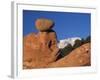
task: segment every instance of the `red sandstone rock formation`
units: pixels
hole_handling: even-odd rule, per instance
[[[72,66],[82,66],[88,64],[90,64],[90,45],[89,43],[82,46],[78,48],[73,51],[68,55],[61,59],[56,61],[57,58],[59,54],[58,55],[59,50],[57,46],[57,39],[56,32],[51,29],[53,27],[54,23],[53,21],[46,19],[37,19],[35,23],[36,23],[36,26],[39,31],[39,33],[37,34],[32,33],[24,37],[24,43],[23,47],[24,45],[23,54],[23,68],[25,69],[38,68],[53,67],[57,67]]]
[[[29,36],[24,37],[24,56],[23,54],[24,58],[24,68],[27,67],[28,68],[32,68],[30,67],[34,68],[41,67],[45,67],[46,64],[47,66],[47,64],[55,61],[57,56],[57,54],[59,50],[60,49],[58,49],[56,44],[57,44],[56,36],[55,35],[54,36],[55,32],[51,32],[46,34],[45,33],[41,34],[41,33],[37,35],[34,34],[34,33],[27,35]],[[46,35],[48,36],[46,36],[44,40],[44,37]]]
[[[63,58],[48,65],[48,67],[72,67],[85,66],[90,66],[91,65],[90,54],[90,49],[91,51],[90,47],[90,43],[87,43],[77,48],[70,53],[68,54],[70,55],[68,55]]]
[[[53,27],[54,23],[53,21],[48,19],[42,18],[43,19],[39,18],[41,19],[37,19],[35,23],[37,29],[41,31],[45,31],[51,29]]]

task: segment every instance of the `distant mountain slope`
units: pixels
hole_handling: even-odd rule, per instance
[[[74,38],[70,38],[64,39],[59,41],[58,46],[59,48],[63,48],[67,46],[69,44],[71,44],[73,46],[75,44],[75,40],[78,40],[76,39],[81,40],[81,38],[79,37],[72,37]]]

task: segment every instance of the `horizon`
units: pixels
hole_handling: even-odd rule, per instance
[[[89,13],[83,13],[67,12],[59,12],[45,11],[41,11],[27,10],[23,10],[23,36],[25,36],[33,32],[36,33],[39,31],[35,28],[35,20],[42,17],[45,18],[53,20],[55,24],[53,28],[53,31],[54,29],[57,35],[57,39],[60,40],[70,38],[76,37],[85,38],[88,36],[91,36],[91,14]]]

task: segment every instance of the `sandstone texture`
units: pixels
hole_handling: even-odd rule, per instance
[[[41,31],[45,31],[51,29],[53,27],[54,23],[52,20],[43,18],[41,19],[42,18],[38,19],[37,19],[35,23],[37,29]]]
[[[65,67],[86,66],[90,65],[91,61],[90,63],[90,43],[85,44],[74,50],[68,55],[63,58],[57,60],[57,58],[59,55],[59,48],[57,46],[57,37],[56,33],[52,28],[54,24],[55,23],[51,20],[47,19],[42,18],[44,19],[37,19],[35,23],[36,24],[36,28],[39,30],[38,34],[32,33],[31,33],[26,36],[24,36],[23,41],[23,69],[27,69],[40,68],[57,67]]]
[[[42,34],[43,33],[38,34],[38,35],[35,35],[34,33],[27,35],[29,36],[24,37],[24,56],[23,54],[24,58],[23,57],[24,60],[24,68],[33,68],[44,67],[49,63],[54,62],[56,60],[57,54],[59,50],[56,44],[57,44],[57,42],[55,32],[51,32],[46,34],[44,33]],[[45,37],[45,41],[44,39]],[[41,36],[40,35],[41,34]]]
[[[90,54],[91,56],[90,51],[91,51],[90,47],[90,43],[87,43],[77,48],[70,53],[68,53],[70,54],[64,57],[65,58],[59,59],[59,60],[52,63],[47,66],[49,67],[72,67],[85,66],[90,66],[91,64],[91,59]]]

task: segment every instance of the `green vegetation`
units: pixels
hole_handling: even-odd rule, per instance
[[[83,39],[83,38],[80,40],[77,39],[75,42],[76,43],[72,46],[71,44],[68,44],[65,48],[61,49],[61,56],[63,57],[67,55],[73,50],[77,48],[86,43],[90,43],[91,41],[91,37],[89,36],[87,37],[85,38],[87,39]]]
[[[82,44],[81,40],[77,40],[79,39],[75,40],[75,44],[73,45],[73,49],[74,49],[82,45]]]
[[[85,39],[85,43],[91,42],[91,37],[89,36]]]
[[[61,53],[62,57],[63,57],[69,53],[73,50],[73,48],[71,44],[68,44],[66,47],[61,50]]]

